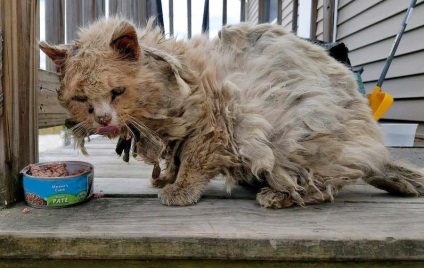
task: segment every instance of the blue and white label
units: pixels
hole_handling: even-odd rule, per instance
[[[86,174],[76,177],[63,180],[55,180],[31,178],[24,175],[23,184],[25,191],[25,198],[28,203],[35,205],[60,206],[74,204],[82,201],[88,196],[88,175]]]

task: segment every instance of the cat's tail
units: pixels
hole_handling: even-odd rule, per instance
[[[391,194],[400,196],[411,197],[424,196],[424,170],[420,170],[416,168],[403,163],[392,161],[385,165],[379,174],[373,174],[362,179],[374,187],[387,191]]]

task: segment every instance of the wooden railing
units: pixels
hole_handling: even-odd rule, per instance
[[[22,196],[21,180],[18,178],[19,170],[30,163],[36,162],[38,155],[38,125],[36,104],[38,95],[36,91],[38,80],[38,52],[36,43],[38,27],[37,23],[38,0],[14,1],[8,1],[0,1],[0,27],[4,41],[3,48],[0,53],[3,57],[1,65],[3,70],[3,76],[0,81],[2,86],[0,90],[3,94],[3,112],[0,116],[0,209],[20,200]]]
[[[3,106],[4,96],[2,88],[2,82],[1,84],[2,79],[2,75],[3,73],[2,69],[3,63],[2,59],[3,45],[2,32],[0,29],[0,117],[2,116],[3,112]]]
[[[60,105],[57,99],[57,90],[59,90],[59,81],[56,73],[51,72],[39,69],[39,86],[38,97],[39,101],[38,106],[38,122],[39,128],[43,128],[63,125],[65,120],[67,117],[67,113],[65,109]]]

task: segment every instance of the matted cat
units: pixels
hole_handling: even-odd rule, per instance
[[[56,64],[60,79],[59,101],[79,124],[72,130],[79,141],[93,133],[100,133],[111,138],[141,134],[144,144],[139,144],[138,151],[148,163],[155,163],[161,157],[167,165],[158,178],[152,180],[153,185],[163,188],[159,195],[161,202],[167,205],[189,205],[198,202],[209,181],[219,174],[225,175],[227,186],[246,183],[261,186],[256,197],[260,205],[271,209],[331,201],[343,186],[354,183],[361,178],[370,184],[393,194],[405,196],[424,196],[424,172],[393,161],[383,143],[381,130],[373,118],[366,99],[359,94],[354,76],[346,67],[329,56],[323,48],[305,41],[286,31],[281,26],[268,24],[252,25],[247,23],[224,27],[217,38],[210,40],[204,35],[187,40],[166,39],[150,19],[145,29],[139,29],[125,19],[115,17],[101,20],[82,30],[73,44],[53,46],[43,42],[39,46]]]

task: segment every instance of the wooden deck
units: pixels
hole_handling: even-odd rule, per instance
[[[235,188],[230,197],[225,191],[222,179],[211,183],[203,198],[197,205],[188,207],[169,207],[161,205],[156,196],[158,191],[148,185],[152,168],[132,159],[128,165],[114,154],[115,143],[106,139],[96,138],[86,145],[91,157],[85,157],[71,147],[60,148],[40,155],[40,161],[65,160],[81,160],[93,163],[95,167],[95,191],[104,194],[104,198],[94,199],[83,205],[64,209],[41,209],[29,208],[31,213],[23,214],[24,204],[0,211],[0,258],[107,259],[218,259],[301,261],[316,260],[323,261],[346,260],[424,260],[424,198],[405,198],[391,197],[384,192],[360,183],[343,190],[334,203],[281,210],[270,210],[259,207],[254,200],[254,193],[240,187]],[[409,149],[390,149],[396,158],[404,159],[424,167],[424,148]]]

